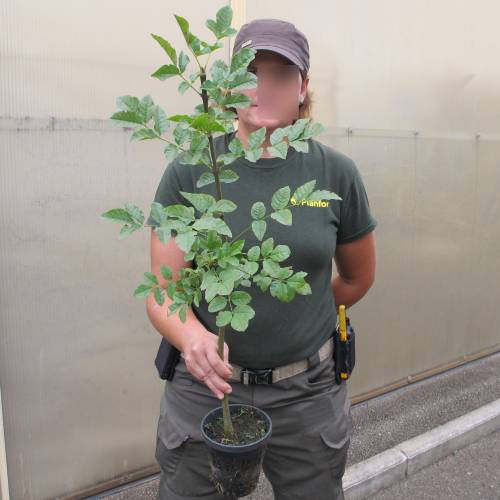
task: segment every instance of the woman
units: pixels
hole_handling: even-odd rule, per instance
[[[265,454],[263,470],[270,482],[276,499],[343,500],[342,482],[352,430],[350,404],[345,383],[335,384],[331,337],[336,324],[338,304],[352,305],[364,296],[373,283],[375,272],[375,244],[373,231],[377,223],[370,211],[368,200],[359,171],[351,159],[316,140],[309,139],[309,152],[301,153],[289,147],[286,160],[266,154],[255,164],[241,157],[230,166],[240,176],[237,182],[222,185],[223,197],[234,201],[239,209],[224,216],[234,236],[249,225],[251,204],[261,199],[269,210],[272,193],[288,184],[292,190],[311,179],[316,179],[315,189],[328,189],[343,198],[313,205],[295,199],[292,227],[283,226],[269,218],[265,238],[273,237],[275,244],[289,245],[292,254],[282,265],[291,265],[294,271],[306,271],[312,295],[295,295],[294,301],[285,304],[254,286],[248,288],[256,314],[243,334],[227,327],[224,360],[218,356],[215,314],[209,313],[206,302],[188,310],[186,323],[181,322],[177,314],[167,317],[169,299],[160,307],[150,295],[147,302],[148,315],[156,330],[183,353],[172,381],[166,381],[158,424],[156,457],[161,467],[159,499],[221,499],[209,479],[208,452],[199,431],[201,418],[218,404],[214,398],[229,393],[231,403],[251,403],[268,412],[273,421],[273,433]],[[247,147],[249,134],[263,126],[267,127],[266,146],[274,129],[288,125],[309,113],[310,99],[308,88],[309,52],[307,39],[292,23],[274,19],[259,19],[244,25],[235,39],[234,53],[243,47],[254,47],[258,52],[248,68],[258,75],[258,87],[241,91],[253,99],[250,107],[237,110],[238,126],[236,131],[215,138],[216,154],[226,153],[230,141],[237,136]],[[175,160],[166,168],[154,198],[163,205],[187,202],[178,191],[216,193],[214,184],[196,188],[200,167],[184,165]],[[180,267],[191,266],[172,238],[163,246],[153,231],[151,237],[151,271],[161,279],[160,264],[171,266],[176,280]],[[303,366],[304,359],[308,369],[272,383],[267,377],[240,378],[241,368],[258,369]],[[251,232],[245,232],[245,250],[260,243]],[[332,280],[332,258],[336,263],[339,275]]]

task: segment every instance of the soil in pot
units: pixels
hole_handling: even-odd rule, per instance
[[[231,408],[231,418],[235,434],[234,439],[228,438],[224,436],[224,429],[222,411],[219,416],[214,418],[204,426],[204,430],[208,437],[217,442],[226,445],[243,445],[253,443],[262,438],[268,430],[268,423],[261,413],[256,411],[252,406],[239,406],[238,404],[236,409]]]
[[[202,421],[202,434],[210,450],[211,480],[221,494],[227,499],[236,499],[250,494],[256,488],[259,478],[266,445],[272,431],[272,423],[270,418],[264,411],[249,405],[229,404],[235,435],[235,439],[228,439],[224,436],[223,425],[222,408],[217,408],[208,413]]]

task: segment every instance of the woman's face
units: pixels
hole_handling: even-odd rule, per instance
[[[255,57],[248,66],[248,71],[254,72],[257,76],[257,87],[237,91],[248,96],[252,99],[252,105],[246,108],[237,108],[238,120],[244,123],[247,129],[265,127],[273,129],[283,127],[288,125],[298,118],[300,96],[305,97],[308,79],[303,81],[299,68],[288,59],[274,52],[266,50],[258,50]]]

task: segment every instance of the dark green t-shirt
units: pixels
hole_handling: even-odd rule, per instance
[[[225,339],[228,345],[230,362],[243,366],[255,368],[275,367],[303,359],[315,352],[331,336],[337,322],[337,312],[331,285],[332,262],[337,244],[352,242],[373,230],[378,223],[371,213],[368,198],[358,168],[349,157],[314,139],[309,139],[309,152],[301,153],[290,147],[286,159],[274,158],[262,158],[255,163],[241,157],[229,166],[240,178],[234,183],[222,183],[222,197],[236,202],[238,209],[223,215],[234,236],[251,224],[250,208],[255,201],[262,201],[266,206],[266,214],[273,210],[270,203],[273,194],[277,189],[289,185],[292,194],[297,187],[316,178],[315,189],[329,190],[339,195],[343,200],[329,200],[291,207],[293,222],[292,226],[284,226],[268,216],[267,230],[262,241],[270,237],[274,237],[274,245],[282,244],[290,246],[291,254],[280,266],[292,266],[293,272],[304,271],[308,273],[305,278],[313,293],[309,295],[297,294],[291,302],[281,302],[270,294],[269,289],[263,293],[254,282],[250,287],[239,287],[253,296],[250,304],[256,312],[245,332],[237,332],[227,325]],[[217,198],[215,183],[197,189],[196,182],[202,172],[207,171],[206,167],[182,164],[176,159],[167,166],[153,199],[164,206],[176,203],[190,205],[178,191],[209,193]],[[199,307],[192,305],[193,313],[209,331],[217,334],[216,313],[210,313],[203,297]],[[234,132],[216,137],[214,141],[217,154],[228,151],[228,144],[234,136]],[[250,230],[237,239],[245,239],[244,251],[261,243]],[[146,224],[157,225],[150,216]]]

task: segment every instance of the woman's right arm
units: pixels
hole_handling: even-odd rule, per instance
[[[184,354],[187,369],[198,379],[203,381],[219,399],[223,399],[224,393],[231,393],[231,386],[225,381],[233,372],[228,360],[228,345],[224,343],[224,363],[218,353],[218,336],[207,330],[195,315],[190,306],[187,311],[185,324],[181,321],[177,312],[168,316],[167,312],[172,301],[165,293],[165,300],[162,306],[157,303],[152,293],[147,297],[146,304],[147,314],[155,329],[171,344]],[[172,279],[179,280],[179,272],[182,267],[191,267],[192,261],[187,262],[183,259],[185,254],[178,246],[172,237],[166,244],[162,244],[152,228],[151,233],[151,272],[157,276],[160,286],[165,287],[167,283],[160,271],[160,265],[168,266],[172,271]]]

